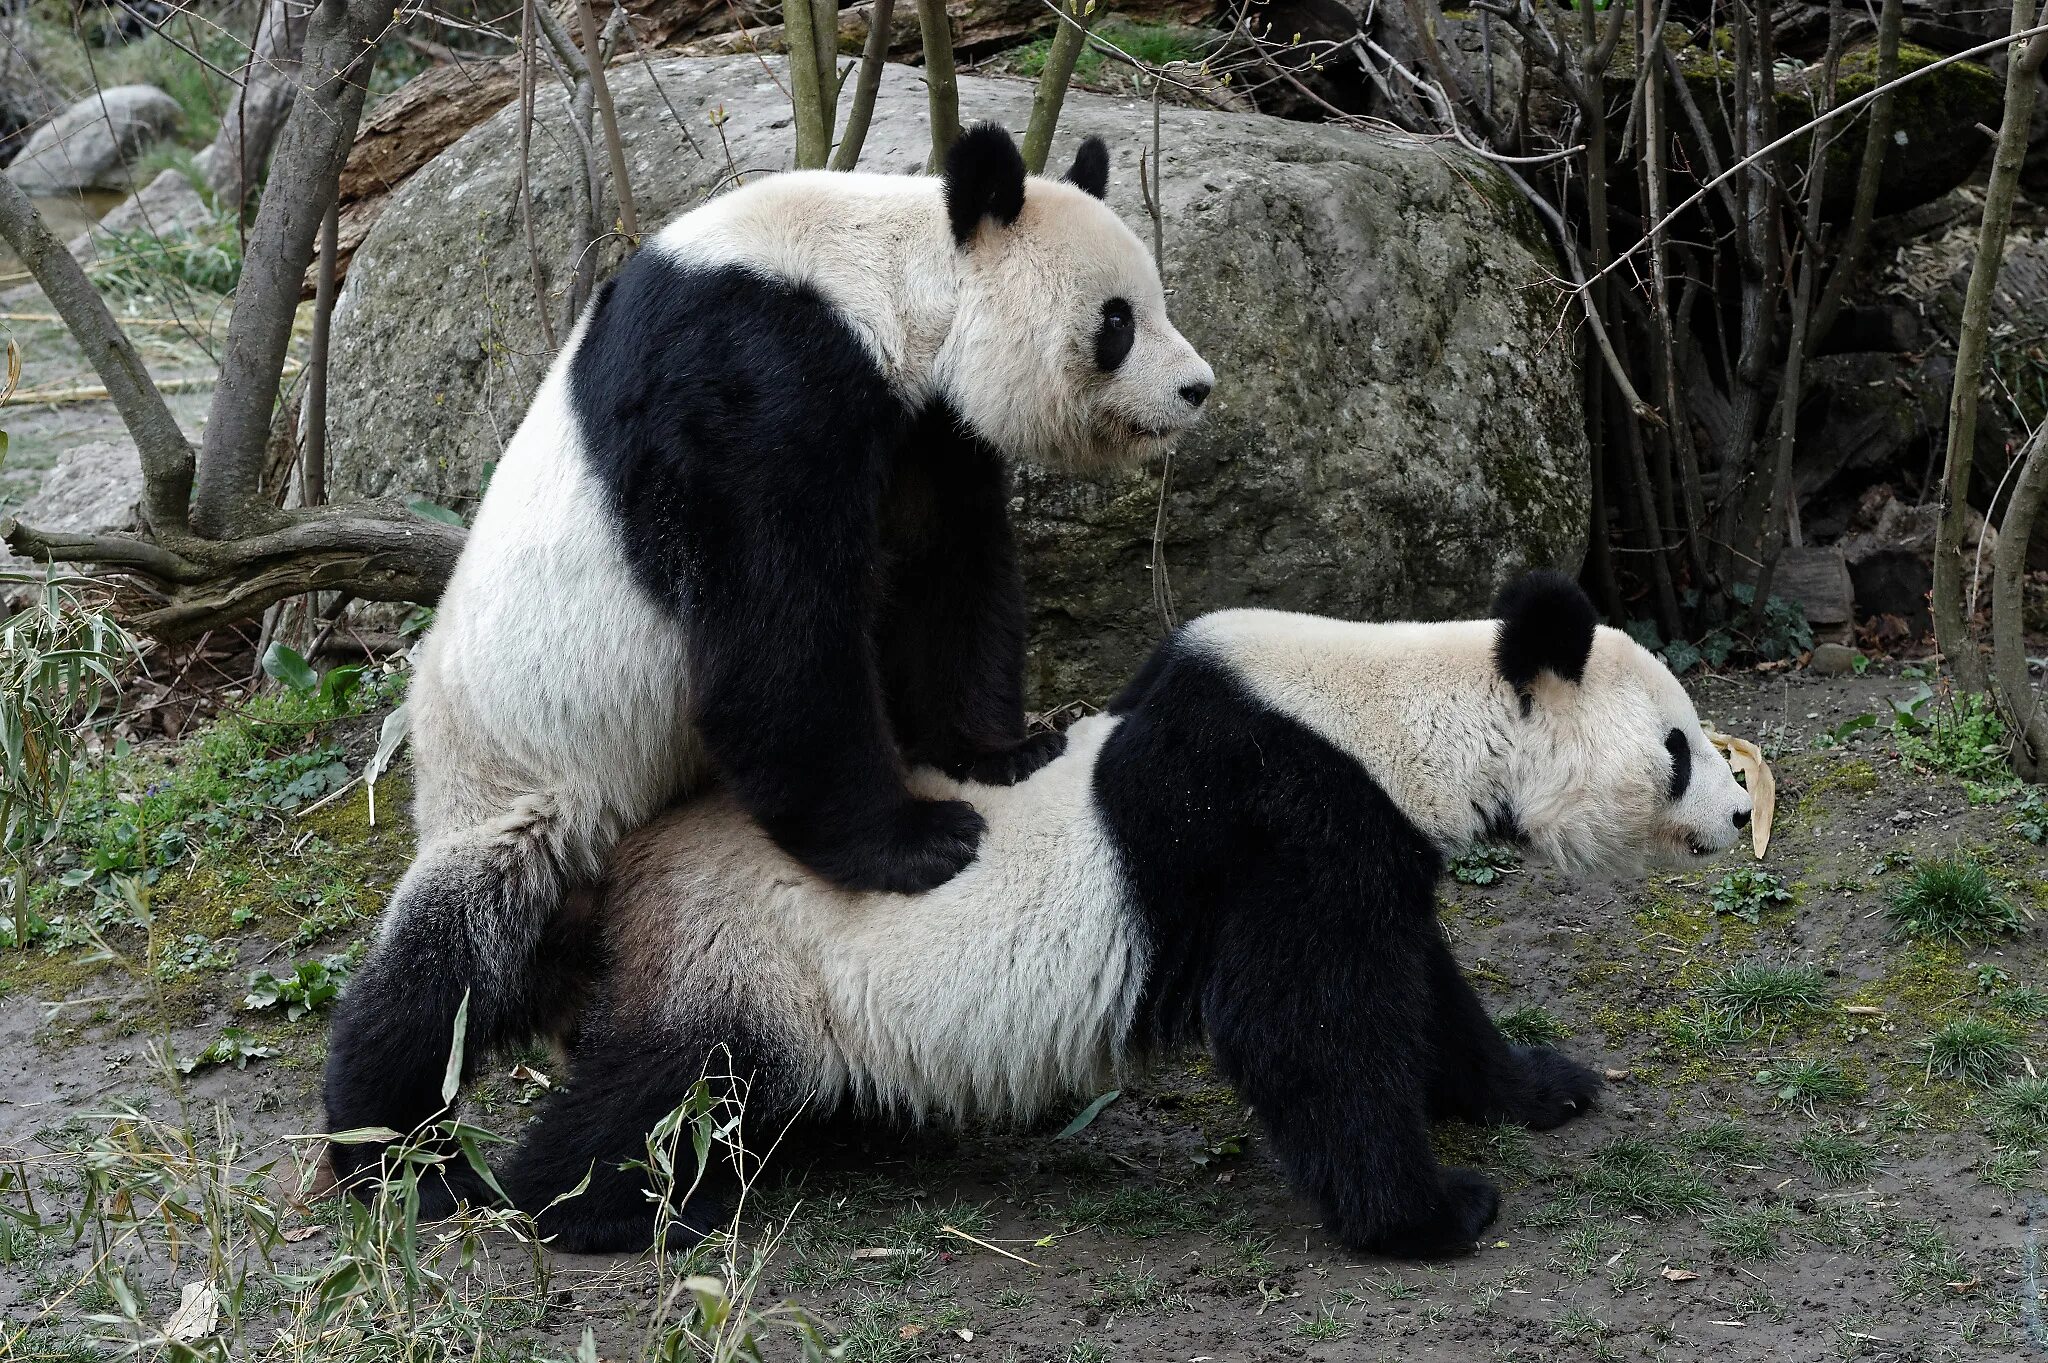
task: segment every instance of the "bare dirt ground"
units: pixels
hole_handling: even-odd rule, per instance
[[[1915,694],[1918,680],[1875,672],[1862,678],[1744,675],[1693,680],[1703,717],[1766,746],[1779,777],[1778,829],[1747,919],[1716,906],[1715,886],[1756,862],[1735,854],[1700,872],[1623,885],[1576,886],[1547,871],[1504,867],[1490,885],[1446,881],[1443,916],[1464,966],[1519,1035],[1546,1038],[1610,1076],[1600,1110],[1552,1134],[1449,1126],[1438,1134],[1444,1158],[1488,1168],[1506,1188],[1501,1219],[1471,1256],[1421,1265],[1364,1258],[1331,1241],[1282,1181],[1254,1124],[1198,1056],[1136,1080],[1074,1136],[1057,1132],[1089,1099],[1034,1131],[869,1139],[762,1187],[742,1236],[776,1240],[756,1301],[801,1303],[854,1360],[1700,1359],[1956,1359],[2033,1357],[2045,1346],[2038,1287],[2042,1120],[2023,1120],[2048,1029],[2039,911],[2048,902],[2042,850],[2023,836],[2024,805],[1900,761],[1888,702]],[[216,1102],[249,1146],[318,1129],[322,1019],[240,1008],[250,972],[337,953],[362,936],[408,853],[400,772],[379,787],[379,827],[369,829],[360,786],[309,813],[257,799],[216,828],[194,813],[155,887],[154,963],[137,976],[79,963],[78,945],[7,952],[0,974],[0,1161],[18,1160],[47,1220],[80,1186],[65,1159],[118,1125],[94,1116],[125,1100],[189,1128],[211,1125]],[[494,1358],[573,1357],[587,1328],[597,1358],[635,1359],[655,1304],[648,1261],[558,1258],[543,1291],[496,1311],[459,1352]],[[0,1313],[30,1330],[16,1357],[99,1358],[90,1244],[16,1231],[0,1237]],[[1950,852],[1972,858],[2023,918],[2018,931],[1960,944],[1897,936],[1885,908],[1898,887]],[[269,750],[357,770],[376,729],[374,713],[306,729]],[[508,1060],[469,1102],[472,1121],[509,1133],[552,1062],[535,1054],[516,1077]],[[159,1256],[128,1271],[148,1319],[163,1321],[206,1259],[196,1243],[180,1264]],[[278,1272],[319,1263],[340,1233],[331,1201],[287,1214]],[[193,1056],[233,1026],[274,1055],[199,1069],[174,1092],[151,1051]],[[531,1280],[521,1247],[494,1231],[499,1257],[457,1271],[491,1283]],[[303,762],[247,774],[252,791],[303,778]],[[1983,1059],[1973,1080],[1942,1076],[1943,1056]],[[0,1206],[19,1207],[23,1188],[0,1165]],[[795,1353],[765,1335],[767,1357]]]

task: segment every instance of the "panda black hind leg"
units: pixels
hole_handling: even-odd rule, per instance
[[[621,1028],[603,1007],[593,1010],[570,1062],[568,1082],[549,1096],[498,1176],[517,1207],[535,1217],[541,1235],[559,1252],[628,1253],[648,1249],[661,1226],[656,1188],[648,1170],[650,1135],[687,1101],[701,1078],[714,1101],[713,1121],[740,1110],[742,1154],[716,1142],[699,1178],[688,1124],[673,1145],[675,1174],[666,1232],[670,1247],[686,1247],[726,1221],[739,1189],[735,1160],[744,1159],[752,1169],[781,1133],[796,1106],[787,1100],[790,1086],[764,1047],[751,1042],[744,1027],[674,1027],[643,1022]]]
[[[335,1008],[324,1080],[328,1130],[337,1133],[377,1126],[408,1134],[443,1111],[442,1093],[458,1014],[462,1012],[465,1078],[494,1050],[529,1037],[576,1004],[563,972],[585,958],[595,944],[559,912],[570,890],[549,847],[546,812],[522,811],[499,826],[427,847],[400,882],[371,950]],[[376,1166],[387,1147],[375,1141],[329,1145],[331,1171],[344,1186],[354,1186]]]
[[[1548,1047],[1513,1045],[1503,1038],[1464,976],[1440,933],[1424,946],[1433,1012],[1431,1107],[1433,1115],[1489,1123],[1513,1123],[1539,1130],[1550,1129],[1592,1109],[1602,1083],[1592,1070]]]

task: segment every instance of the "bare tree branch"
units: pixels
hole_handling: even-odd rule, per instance
[[[187,508],[194,475],[194,454],[134,348],[110,314],[105,303],[68,250],[52,234],[34,206],[9,177],[0,174],[0,233],[58,312],[100,378],[136,445],[145,477],[144,516],[149,527],[161,533],[180,531],[187,525]]]
[[[870,123],[888,53],[894,0],[874,0],[868,17],[869,29],[863,48],[854,94],[842,136],[831,163],[831,168],[838,171],[850,171],[856,168]]]
[[[917,11],[922,39],[928,99],[928,115],[932,140],[928,169],[935,172],[940,169],[948,152],[960,134],[959,103],[951,30],[944,0],[917,0]]]
[[[279,139],[269,183],[250,234],[236,306],[223,347],[221,369],[199,459],[191,523],[203,534],[223,539],[275,525],[278,513],[258,496],[265,447],[300,288],[360,119],[376,44],[392,22],[393,0],[322,0],[309,21],[301,65],[303,85]]]
[[[618,206],[620,224],[630,250],[637,247],[639,240],[638,219],[611,93],[604,72],[604,60],[599,29],[590,0],[576,0],[583,33],[584,59],[603,130],[614,192]]]
[[[1042,175],[1075,65],[1086,42],[1088,31],[1100,10],[1096,0],[1068,0],[1051,40],[1039,82],[1034,91],[1031,113],[1021,150],[1028,173]]]

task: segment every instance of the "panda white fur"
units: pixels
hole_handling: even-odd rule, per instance
[[[1506,1044],[1462,976],[1437,926],[1433,894],[1447,851],[1480,835],[1520,838],[1536,856],[1575,871],[1626,874],[1723,852],[1749,818],[1750,799],[1708,743],[1686,693],[1659,660],[1596,618],[1580,589],[1555,574],[1531,574],[1502,593],[1498,621],[1369,625],[1260,610],[1225,611],[1192,621],[1164,644],[1107,712],[1073,726],[1064,756],[1007,789],[921,776],[923,792],[971,801],[989,825],[978,861],[921,897],[845,892],[797,865],[723,792],[687,803],[621,844],[604,895],[610,962],[584,1021],[568,1074],[499,1177],[560,1249],[645,1248],[656,1224],[643,1175],[619,1167],[645,1157],[647,1134],[706,1072],[746,1083],[746,1130],[764,1147],[795,1117],[826,1118],[847,1109],[912,1117],[1025,1119],[1103,1086],[1161,1048],[1202,1041],[1260,1118],[1292,1179],[1338,1237],[1363,1250],[1422,1255],[1468,1247],[1497,1210],[1497,1191],[1474,1171],[1437,1167],[1426,1128],[1434,1116],[1555,1126],[1589,1105],[1599,1085],[1592,1072],[1551,1050]],[[704,1186],[679,1210],[683,1226],[716,1224],[718,1190]],[[551,1206],[589,1174],[588,1191]]]
[[[1195,420],[1214,375],[1168,319],[1155,262],[1103,202],[1109,159],[1099,139],[1085,142],[1065,180],[1028,178],[1010,135],[989,124],[962,136],[940,177],[814,173],[768,176],[689,212],[663,229],[600,293],[554,363],[497,469],[423,651],[411,693],[420,849],[333,1026],[326,1089],[330,1131],[379,1126],[406,1132],[437,1112],[455,1012],[466,996],[468,1060],[542,1028],[577,979],[578,915],[616,840],[717,771],[735,799],[798,861],[832,882],[862,890],[919,891],[945,880],[973,857],[983,821],[967,801],[916,798],[906,784],[906,759],[992,782],[1018,778],[1060,751],[1058,736],[1025,737],[1022,700],[1024,607],[1007,518],[1009,461],[1082,469],[1143,459]],[[377,1158],[377,1145],[335,1146],[336,1173],[346,1176]]]

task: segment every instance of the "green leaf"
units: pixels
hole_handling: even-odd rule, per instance
[[[359,664],[332,668],[321,677],[318,688],[318,700],[329,709],[337,709],[353,695],[362,680],[363,669]]]
[[[318,678],[305,658],[295,650],[280,643],[273,643],[262,658],[262,668],[265,673],[297,692],[306,693],[315,691],[319,684]]]
[[[464,524],[462,517],[457,513],[422,497],[413,497],[406,502],[407,509],[424,518],[459,527]]]
[[[1104,1110],[1120,1096],[1120,1090],[1113,1089],[1097,1097],[1058,1133],[1055,1139],[1067,1139],[1081,1132],[1094,1122]]]
[[[442,1083],[441,1094],[444,1106],[452,1106],[459,1088],[462,1073],[470,994],[466,989],[458,1006],[453,1023],[451,1047],[447,1066]]]

